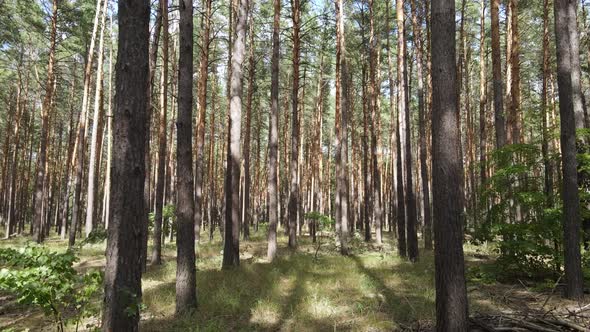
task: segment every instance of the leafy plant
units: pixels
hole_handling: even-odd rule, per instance
[[[322,231],[326,229],[330,229],[334,223],[334,220],[329,217],[318,212],[313,211],[305,214],[305,218],[312,220],[317,226],[317,231],[321,234],[319,234],[314,257],[316,259],[321,246]]]
[[[488,207],[472,212],[475,220],[482,220],[475,223],[472,234],[475,242],[498,241],[497,251],[499,255],[496,263],[502,277],[519,277],[548,276],[559,272],[561,264],[561,218],[562,214],[560,202],[544,194],[543,163],[538,146],[527,144],[513,144],[494,151],[491,160],[496,169],[493,176],[482,187],[480,193],[480,206]],[[551,205],[552,200],[557,202]]]
[[[51,252],[43,247],[27,244],[27,246],[18,250],[12,249],[0,249],[0,289],[16,294],[18,303],[40,307],[46,315],[52,317],[58,331],[63,331],[68,320],[64,319],[64,312],[73,313],[69,319],[77,324],[85,317],[91,316],[95,313],[89,305],[92,299],[101,288],[102,282],[102,274],[96,270],[80,275],[72,266],[78,259],[71,249],[63,253]]]

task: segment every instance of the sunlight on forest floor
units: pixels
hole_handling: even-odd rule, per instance
[[[197,262],[197,286],[199,309],[192,315],[179,318],[174,317],[175,297],[175,244],[165,244],[162,266],[149,266],[143,278],[143,301],[145,306],[142,314],[141,331],[340,331],[344,330],[367,331],[428,330],[432,328],[435,314],[434,265],[432,252],[422,250],[419,263],[412,264],[396,256],[390,234],[384,234],[385,243],[382,248],[374,248],[357,238],[352,241],[353,255],[344,258],[338,254],[333,240],[325,238],[317,259],[314,258],[315,248],[306,236],[299,237],[299,248],[295,252],[286,248],[287,238],[280,236],[278,259],[270,265],[266,260],[266,232],[261,229],[248,241],[242,241],[240,245],[242,256],[240,269],[221,271],[222,245],[219,235],[210,243],[206,238],[199,246]],[[529,287],[525,285],[484,284],[470,279],[468,286],[471,313],[491,313],[530,306],[544,302],[551,290],[550,286]],[[33,330],[51,330],[49,321],[39,312],[22,307],[4,296],[0,296],[0,331],[10,327],[17,331],[29,328]],[[104,244],[85,246],[80,253],[79,269],[100,268],[104,266]],[[466,260],[469,266],[489,264],[491,248],[466,246]],[[51,237],[45,244],[53,250],[64,250],[68,242]],[[28,240],[22,237],[0,242],[0,247],[19,247]],[[567,305],[558,294],[550,299],[546,307]]]

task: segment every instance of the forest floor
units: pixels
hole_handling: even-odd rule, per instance
[[[434,327],[435,308],[434,269],[433,252],[422,250],[418,263],[411,263],[399,258],[395,253],[391,234],[385,233],[383,246],[378,248],[363,242],[358,236],[352,240],[353,254],[347,257],[339,255],[333,240],[327,237],[322,239],[323,244],[316,258],[316,249],[307,236],[300,237],[298,250],[293,251],[286,248],[287,238],[280,236],[278,258],[271,264],[266,261],[266,232],[262,230],[253,234],[250,241],[241,241],[240,248],[242,255],[240,267],[234,270],[221,270],[222,244],[218,234],[213,241],[203,240],[198,249],[197,274],[198,312],[182,318],[174,317],[175,299],[175,259],[176,249],[174,243],[165,243],[162,266],[149,266],[143,277],[143,307],[141,323],[141,331],[397,331],[401,330],[430,331]],[[590,296],[580,303],[563,300],[552,282],[534,283],[521,280],[510,283],[489,282],[476,277],[472,271],[493,264],[494,256],[490,247],[465,246],[470,314],[481,322],[525,315],[529,312],[563,312],[577,310],[590,302]],[[0,331],[53,331],[51,319],[44,317],[41,311],[20,305],[9,294],[0,294]],[[105,243],[84,246],[79,252],[80,260],[76,265],[78,269],[103,268]],[[51,236],[45,245],[56,251],[66,250],[67,242]],[[20,247],[29,239],[21,237],[0,241],[0,247]],[[589,310],[579,314],[582,318],[590,314]],[[76,327],[71,326],[66,329],[74,331]]]

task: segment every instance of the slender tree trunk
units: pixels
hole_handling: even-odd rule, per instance
[[[42,106],[41,115],[41,123],[40,146],[38,160],[39,165],[38,170],[35,191],[35,196],[38,203],[35,205],[34,222],[34,238],[38,243],[42,242],[44,238],[43,223],[43,213],[41,201],[46,193],[44,190],[44,186],[46,174],[45,172],[47,161],[47,148],[49,133],[49,119],[51,104],[54,92],[54,82],[55,76],[54,69],[56,61],[55,55],[56,51],[57,26],[58,6],[58,0],[53,0],[52,5],[50,44],[46,84],[45,89],[45,95]]]
[[[82,190],[83,174],[85,155],[85,136],[87,121],[89,99],[95,44],[103,0],[97,0],[93,29],[87,56],[84,73],[84,83],[82,105],[77,131],[76,142],[74,146],[74,160],[75,170],[74,193],[72,217],[68,244],[70,248],[75,244],[76,234],[78,230],[78,225],[81,213],[81,206],[82,202],[81,195]]]
[[[196,269],[194,219],[194,213],[192,143],[192,108],[193,96],[192,92],[193,60],[193,11],[192,0],[182,0],[180,4],[179,41],[178,79],[178,105],[177,128],[177,209],[177,260],[176,283],[176,307],[175,311],[177,315],[195,310],[197,306],[196,281]]]
[[[481,1],[480,26],[480,39],[479,50],[480,48],[479,63],[480,69],[479,76],[480,84],[479,119],[480,141],[479,140],[480,183],[483,187],[486,183],[487,179],[486,169],[487,165],[486,152],[487,140],[486,121],[487,117],[486,112],[486,106],[488,102],[486,64],[487,60],[486,53],[486,39],[485,23],[486,1]],[[487,203],[484,203],[484,207],[487,211]]]
[[[432,50],[433,114],[433,186],[435,253],[435,270],[437,331],[468,331],[468,315],[463,252],[463,232],[461,186],[462,163],[460,159],[459,146],[460,135],[456,123],[459,112],[456,96],[447,91],[456,91],[457,77],[455,54],[455,0],[432,0]]]
[[[168,25],[168,0],[160,0],[160,9],[162,13],[162,65],[160,87],[160,112],[158,124],[158,147],[155,202],[155,216],[154,221],[153,244],[151,259],[153,265],[161,265],[163,211],[164,199],[166,158],[167,150],[167,115],[168,93],[168,62],[169,58],[168,53],[169,40]]]
[[[153,113],[155,101],[153,97],[154,93],[156,67],[160,36],[162,28],[162,6],[158,3],[156,13],[156,17],[153,29],[154,30],[149,53],[149,77],[147,91],[147,96],[146,137],[146,151],[145,156],[146,172],[144,196],[145,205],[143,231],[144,237],[142,240],[142,267],[145,271],[147,263],[148,247],[148,229],[149,213],[153,207],[152,202],[152,193],[156,194],[152,188],[152,164],[151,141],[152,133],[151,133]]]
[[[144,220],[144,195],[145,161],[146,99],[149,74],[148,54],[149,28],[149,0],[130,0],[118,3],[119,34],[116,73],[115,119],[113,131],[118,134],[113,136],[113,158],[111,195],[112,199],[106,257],[105,278],[105,292],[102,322],[103,331],[139,331],[138,324],[140,316],[141,286],[141,270],[142,224]]]
[[[293,28],[293,47],[292,51],[293,69],[293,79],[291,99],[292,105],[291,149],[290,154],[290,191],[288,207],[289,239],[289,247],[294,249],[297,245],[296,232],[297,217],[299,202],[299,188],[297,178],[300,133],[299,124],[299,73],[300,51],[300,14],[301,9],[300,0],[291,0]]]
[[[200,66],[200,71],[198,91],[198,107],[199,113],[197,121],[196,138],[196,145],[195,188],[195,235],[198,242],[200,239],[200,229],[202,224],[203,214],[203,192],[204,156],[205,122],[207,103],[207,92],[208,70],[210,38],[211,14],[212,0],[203,0],[204,9],[202,39]]]
[[[340,224],[340,248],[341,254],[348,255],[348,238],[349,234],[348,207],[348,134],[347,121],[349,104],[348,93],[348,73],[345,42],[344,11],[343,0],[339,0],[335,2],[336,8],[336,115],[337,119],[335,119],[336,125],[336,161],[338,165],[336,184],[336,189],[339,200],[337,215],[340,220],[336,221]]]
[[[405,98],[404,107],[403,109],[404,113],[405,126],[403,131],[406,135],[405,144],[406,145],[405,152],[406,191],[407,243],[408,247],[407,250],[410,261],[417,262],[419,253],[418,248],[417,229],[416,200],[413,182],[411,133],[410,118],[409,92],[408,82],[412,76],[410,71],[409,76],[406,67],[406,63],[407,53],[405,41],[405,30],[401,30],[400,37],[403,43],[403,48],[400,48],[403,57],[403,61],[401,65],[403,75],[403,79],[400,83],[400,86],[405,85],[402,90],[403,94],[400,94],[400,98]],[[401,14],[403,15],[403,1],[399,0],[402,4],[398,10],[401,9]],[[419,81],[422,75],[421,71],[418,75]],[[421,70],[421,64],[419,60],[419,70]],[[420,80],[419,86],[422,84]],[[400,112],[403,110],[400,108]]]
[[[242,103],[242,89],[243,66],[245,51],[245,39],[247,20],[248,0],[239,0],[237,11],[236,33],[236,37],[233,43],[232,50],[230,85],[230,109],[229,109],[227,166],[225,184],[225,240],[222,266],[225,268],[239,266],[239,245],[240,219],[239,188],[241,151],[240,147],[241,129]]]
[[[280,35],[280,0],[273,0],[274,13],[273,20],[273,38],[271,69],[271,106],[269,120],[269,144],[268,185],[268,209],[269,217],[268,244],[267,257],[269,261],[273,261],[276,255],[277,241],[278,205],[278,139],[279,97],[279,83]]]
[[[502,75],[501,60],[500,37],[499,12],[500,0],[491,0],[491,23],[492,55],[493,84],[494,104],[494,118],[496,134],[496,148],[501,148],[507,143],[506,129],[503,106],[503,90]]]
[[[412,14],[412,22],[416,47],[417,67],[418,91],[419,130],[420,162],[420,173],[422,185],[422,194],[424,218],[424,237],[425,249],[432,250],[432,233],[431,218],[430,201],[429,174],[427,162],[426,129],[426,115],[424,99],[425,94],[423,84],[423,57],[422,34],[421,28],[422,24],[422,19],[419,15],[419,10],[415,5],[415,0],[411,0]],[[417,243],[415,249],[417,254]]]
[[[406,192],[412,188],[405,188],[404,180],[408,175],[407,165],[411,165],[405,160],[408,154],[406,153],[407,145],[406,141],[408,137],[406,133],[406,104],[407,100],[406,96],[405,71],[405,49],[403,0],[396,0],[396,12],[398,40],[398,52],[397,56],[398,72],[398,113],[397,122],[398,126],[397,135],[397,149],[398,153],[397,164],[397,169],[398,223],[398,252],[401,257],[406,257],[408,248],[407,247],[407,225],[409,214],[406,208],[406,196],[410,193]]]
[[[87,203],[85,225],[85,235],[88,236],[95,226],[95,221],[96,211],[95,205],[97,189],[97,179],[101,178],[98,173],[100,163],[98,161],[100,157],[100,152],[99,144],[102,144],[99,140],[99,130],[101,130],[102,117],[103,117],[102,111],[104,110],[102,103],[103,89],[103,65],[104,33],[105,29],[107,5],[108,1],[104,1],[102,13],[98,52],[97,62],[96,85],[92,133],[90,144],[90,154],[88,167]]]
[[[254,4],[251,2],[250,15],[251,19],[249,31],[248,79],[248,91],[246,103],[246,120],[244,140],[244,191],[243,200],[244,202],[242,214],[243,226],[243,236],[244,240],[249,240],[250,236],[250,223],[251,215],[250,208],[251,192],[250,157],[252,110],[252,104],[255,87],[255,62],[254,55],[255,51],[254,38],[254,22],[253,18],[254,8]]]
[[[581,97],[580,80],[578,35],[576,23],[576,2],[572,0],[554,0],[555,28],[557,55],[557,64],[560,118],[561,124],[561,140],[563,179],[563,189],[562,193],[564,208],[563,224],[564,230],[564,255],[566,287],[566,296],[571,299],[581,299],[583,295],[583,279],[581,265],[580,240],[580,215],[576,150],[576,130],[583,121],[583,114],[580,101]]]

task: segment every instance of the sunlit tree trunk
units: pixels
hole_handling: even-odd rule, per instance
[[[338,201],[336,216],[340,225],[340,232],[339,236],[340,244],[340,250],[343,255],[348,255],[348,241],[349,225],[348,217],[349,213],[348,204],[348,136],[347,119],[349,111],[348,69],[347,66],[345,42],[344,11],[343,0],[338,0],[335,2],[336,8],[336,110],[335,115],[336,137],[336,161],[338,164],[336,175],[336,181]]]
[[[239,0],[237,11],[236,33],[231,52],[232,54],[231,65],[229,111],[227,165],[225,183],[225,237],[222,267],[227,268],[239,266],[239,234],[240,219],[239,188],[241,152],[240,141],[241,133],[242,99],[242,91],[243,65],[245,53],[245,39],[247,20],[248,4],[248,0]]]
[[[88,50],[84,73],[84,82],[82,102],[82,106],[78,124],[76,140],[74,147],[74,157],[75,173],[73,205],[72,218],[69,236],[69,240],[68,244],[70,248],[75,244],[76,234],[78,230],[78,225],[81,213],[81,206],[82,202],[81,198],[85,152],[85,136],[88,114],[90,89],[94,55],[94,50],[103,0],[97,0],[93,29]]]
[[[494,107],[494,122],[496,134],[496,148],[501,148],[507,143],[505,119],[504,117],[502,71],[501,64],[500,34],[499,13],[500,0],[491,0],[491,19],[492,59],[493,81]]]
[[[95,225],[96,210],[98,210],[95,206],[96,196],[98,189],[97,185],[99,177],[100,164],[99,161],[102,141],[98,138],[103,136],[101,135],[104,109],[102,104],[103,98],[103,64],[104,34],[106,22],[106,13],[108,1],[104,1],[101,17],[101,25],[99,39],[97,62],[96,83],[92,132],[90,144],[90,154],[88,168],[87,203],[85,225],[85,235],[88,236],[93,229]]]
[[[280,0],[273,0],[273,6],[274,10],[273,19],[273,23],[271,73],[271,94],[269,122],[269,144],[268,185],[268,215],[269,222],[267,260],[272,261],[276,255],[277,237],[278,209],[278,157],[278,144],[279,93],[279,82],[280,34]]]

